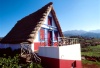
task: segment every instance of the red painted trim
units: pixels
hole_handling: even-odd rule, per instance
[[[47,68],[71,68],[72,66],[72,64],[75,60],[65,60],[52,58],[44,57],[40,56],[40,57],[42,60],[42,62],[41,62],[44,67]],[[76,60],[76,67],[77,68],[82,68],[81,61],[82,60],[78,61],[80,60]]]

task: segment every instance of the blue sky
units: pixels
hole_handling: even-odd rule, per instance
[[[14,28],[15,23],[17,23],[17,21],[26,16],[34,12],[46,4],[50,2],[53,2],[53,6],[56,13],[58,19],[60,23],[60,25],[62,29],[62,31],[71,30],[87,30],[85,31],[100,29],[100,0],[0,0],[0,37],[2,37],[6,35],[11,29],[13,26]]]

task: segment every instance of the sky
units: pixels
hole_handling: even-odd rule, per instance
[[[63,32],[69,30],[83,30],[87,31],[92,30],[100,29],[100,0],[0,0],[0,37],[4,37],[14,26],[17,22],[17,21],[30,14],[34,12],[39,9],[45,5],[50,2],[53,2],[53,7],[55,11],[59,22],[62,30]]]

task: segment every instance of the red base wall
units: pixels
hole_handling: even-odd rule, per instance
[[[44,67],[45,68],[71,68],[72,66],[72,64],[75,60],[65,60],[52,58],[44,57],[40,56],[40,57],[42,61],[41,62]],[[80,61],[76,60],[76,65],[76,67],[74,68],[82,68],[81,61],[80,59]]]

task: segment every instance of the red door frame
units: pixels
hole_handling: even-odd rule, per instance
[[[58,31],[54,31],[54,39],[57,40],[58,40]]]
[[[52,44],[52,31],[48,31],[48,46],[51,46]]]

